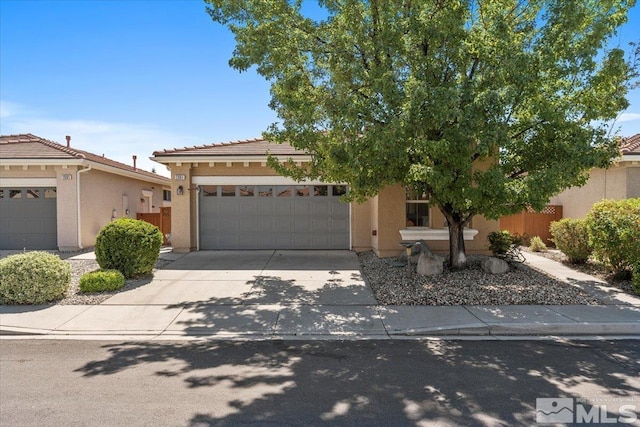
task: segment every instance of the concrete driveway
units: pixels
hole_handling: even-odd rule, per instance
[[[257,251],[204,251],[188,253],[155,273],[151,281],[138,287],[118,294],[105,301],[102,305],[155,305],[190,306],[197,304],[220,305],[339,305],[349,306],[375,305],[376,301],[361,275],[359,261],[356,254],[350,251],[308,251],[261,250]]]

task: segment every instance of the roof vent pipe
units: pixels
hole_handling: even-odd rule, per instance
[[[67,144],[67,148],[70,148],[70,144],[71,136],[67,135],[65,136]]]
[[[136,164],[137,156],[135,155],[132,156],[133,160],[133,169],[136,170]]]

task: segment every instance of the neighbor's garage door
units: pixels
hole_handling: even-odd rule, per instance
[[[56,188],[0,188],[0,249],[20,250],[25,249],[31,250],[36,249],[57,249]]]
[[[199,187],[200,249],[349,249],[349,205],[339,200],[345,192],[347,187],[322,185],[312,186],[287,186],[205,185]]]

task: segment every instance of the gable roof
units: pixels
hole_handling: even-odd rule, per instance
[[[629,137],[623,138],[621,146],[621,153],[624,155],[640,155],[640,133]]]
[[[298,150],[286,143],[279,144],[260,138],[243,140],[189,147],[168,149],[160,151],[156,151],[152,154],[156,159],[166,157],[205,157],[209,156],[216,157],[266,157],[267,153],[276,156],[306,156],[305,152]]]
[[[7,160],[23,163],[46,163],[50,160],[60,164],[71,163],[80,164],[91,164],[104,167],[113,172],[119,171],[127,175],[143,180],[149,180],[169,185],[169,178],[112,160],[103,156],[99,156],[89,152],[62,145],[53,141],[30,134],[20,134],[16,135],[0,135],[0,159],[6,164]]]

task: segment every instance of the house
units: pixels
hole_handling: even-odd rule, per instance
[[[621,154],[613,166],[608,169],[601,169],[597,168],[590,171],[590,176],[586,184],[581,187],[573,187],[568,189],[551,199],[550,205],[561,205],[563,210],[563,216],[569,218],[584,218],[594,204],[604,199],[612,199],[617,200],[640,197],[640,133],[623,139],[621,145]]]
[[[286,144],[275,144],[262,139],[255,139],[217,144],[154,151],[152,159],[167,166],[171,171],[172,211],[172,243],[175,251],[222,249],[349,249],[358,251],[373,250],[381,257],[398,255],[403,249],[400,245],[401,240],[427,239],[434,251],[448,251],[448,233],[443,215],[430,205],[426,195],[415,195],[400,185],[386,187],[376,196],[363,203],[346,203],[340,198],[349,190],[344,184],[313,181],[298,182],[278,174],[267,165],[267,153],[282,161],[289,160],[301,164],[310,161],[310,156]],[[464,231],[468,253],[487,252],[487,234],[498,229],[498,221],[491,221],[478,216],[473,219],[469,229]]]
[[[0,136],[0,249],[58,249],[62,251],[74,251],[93,246],[99,230],[112,219],[120,217],[135,217],[138,212],[157,212],[170,201],[170,181],[166,178],[137,168],[135,155],[132,167],[95,154],[73,148],[68,137],[66,146],[31,134]]]

